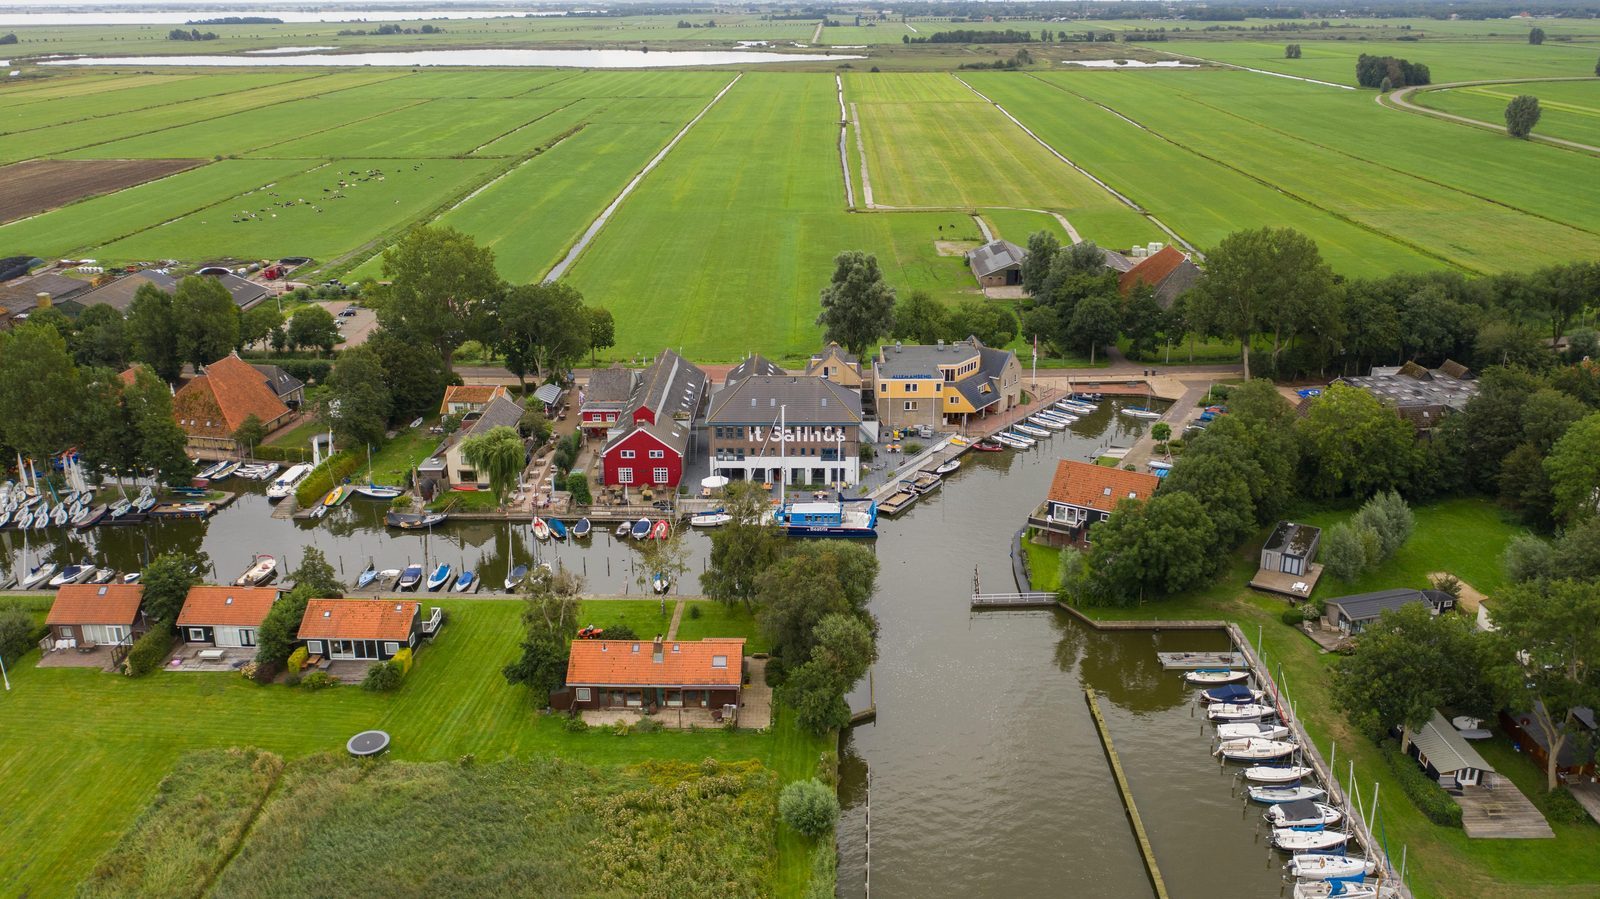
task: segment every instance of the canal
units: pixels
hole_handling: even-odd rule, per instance
[[[871,773],[871,887],[876,896],[1038,896],[1137,897],[1152,893],[1082,694],[1095,687],[1172,896],[1205,898],[1280,896],[1279,864],[1266,847],[1258,809],[1244,807],[1233,777],[1209,756],[1210,741],[1180,679],[1157,664],[1156,649],[1225,648],[1221,634],[1093,631],[1058,611],[970,613],[967,599],[976,565],[985,590],[1014,590],[1009,556],[1014,533],[1046,492],[1058,458],[1090,459],[1108,446],[1128,446],[1146,425],[1103,409],[1031,451],[968,455],[943,487],[897,520],[882,522],[875,546],[882,568],[873,609],[881,624],[880,657],[873,678],[878,717],[845,737],[841,794],[847,808],[839,832],[840,896],[862,896],[865,883],[867,771]],[[638,595],[632,543],[598,532],[588,544],[536,544],[525,523],[450,522],[429,536],[389,531],[382,526],[383,505],[354,500],[316,524],[272,517],[260,484],[229,481],[226,488],[244,491],[238,501],[208,521],[97,528],[85,533],[30,535],[30,550],[65,565],[85,558],[123,570],[138,569],[148,553],[174,549],[207,552],[219,579],[235,578],[258,552],[275,554],[292,568],[308,544],[323,550],[348,582],[372,560],[381,568],[398,568],[410,561],[464,563],[497,585],[510,565],[540,558],[581,574],[592,593]],[[0,532],[0,568],[16,566],[23,543],[16,531]],[[709,542],[695,534],[688,540],[693,571],[703,569]]]

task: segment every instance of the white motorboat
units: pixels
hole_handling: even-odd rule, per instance
[[[942,476],[955,471],[959,468],[961,463],[958,456],[940,464],[933,469],[934,473]]]
[[[1218,740],[1228,740],[1250,738],[1269,740],[1279,740],[1289,736],[1289,730],[1285,725],[1253,722],[1219,724],[1215,730]]]
[[[49,586],[53,588],[84,582],[94,575],[95,567],[87,561],[67,566],[49,580]]]
[[[20,585],[22,589],[37,589],[42,587],[56,571],[58,566],[53,562],[47,562],[33,568],[21,578]]]
[[[1056,408],[1075,414],[1082,415],[1090,414],[1096,411],[1096,407],[1083,402],[1069,399],[1070,400],[1062,400],[1055,403]]]
[[[996,434],[995,438],[1003,444],[1014,449],[1026,449],[1031,448],[1037,443],[1034,439],[1019,433],[1007,431]]]
[[[1343,814],[1336,808],[1326,803],[1309,800],[1298,800],[1289,802],[1273,804],[1266,811],[1262,818],[1276,828],[1326,827],[1338,824],[1343,818]]]
[[[1326,791],[1314,785],[1296,785],[1294,786],[1262,786],[1248,787],[1247,793],[1250,800],[1262,804],[1274,804],[1298,801],[1313,801],[1323,799],[1326,795]]]
[[[1293,899],[1392,899],[1400,895],[1398,890],[1392,886],[1342,881],[1321,880],[1297,883],[1292,893]]]
[[[653,592],[660,594],[665,594],[670,590],[672,583],[671,579],[665,572],[656,572],[652,578],[651,584]]]
[[[400,497],[405,491],[401,488],[371,483],[354,487],[355,493],[369,499],[388,501]]]
[[[234,586],[245,587],[263,586],[275,576],[278,564],[277,560],[271,555],[259,554],[253,557],[251,564],[234,582]]]
[[[1231,696],[1221,697],[1214,695],[1212,691],[1205,690],[1197,691],[1196,696],[1196,701],[1203,705],[1224,704],[1266,704],[1266,695],[1264,691],[1257,689],[1246,689],[1229,685],[1231,689],[1243,691],[1236,697]]]
[[[281,500],[294,492],[296,487],[309,475],[312,470],[313,466],[304,463],[292,466],[279,477],[267,488],[266,495],[271,500]]]
[[[1271,844],[1281,850],[1291,852],[1314,851],[1324,851],[1334,849],[1344,845],[1349,841],[1350,835],[1341,831],[1317,830],[1301,830],[1290,828],[1276,828],[1272,831]]]
[[[1149,460],[1146,464],[1148,468],[1154,471],[1169,471],[1174,467],[1172,462],[1161,460]]]
[[[106,567],[96,569],[92,576],[88,579],[87,583],[94,584],[107,584],[112,582],[116,577],[116,570]]]
[[[614,530],[614,537],[619,538],[627,538],[631,535],[632,522],[625,521],[618,524]]]
[[[1044,428],[1048,430],[1059,431],[1064,430],[1067,424],[1064,420],[1059,419],[1048,416],[1043,413],[1036,413],[1027,420],[1035,426]]]
[[[535,537],[541,541],[547,541],[551,535],[551,531],[548,525],[542,518],[535,516],[532,520],[532,530]]]
[[[1286,766],[1268,766],[1264,765],[1246,768],[1242,774],[1249,782],[1269,784],[1292,784],[1310,776],[1314,773],[1313,769],[1307,766],[1294,765]]]
[[[1296,749],[1295,744],[1285,741],[1256,739],[1258,738],[1245,738],[1222,741],[1212,753],[1230,761],[1264,761],[1280,759],[1291,755]]]
[[[1359,857],[1328,853],[1310,852],[1296,855],[1284,867],[1285,872],[1301,881],[1315,881],[1363,877],[1374,873],[1377,865],[1372,860]]]
[[[1276,710],[1270,706],[1254,703],[1212,703],[1207,710],[1208,720],[1222,722],[1242,722],[1255,721],[1276,716]]]
[[[1014,430],[1028,436],[1036,438],[1046,438],[1050,436],[1050,432],[1043,428],[1033,425],[1019,422],[1012,425]]]
[[[700,513],[690,517],[689,523],[692,527],[705,528],[718,527],[728,523],[732,520],[732,516],[724,512],[718,510],[710,512]]]
[[[1185,674],[1183,679],[1196,686],[1221,686],[1227,683],[1243,683],[1251,678],[1249,670],[1231,669],[1199,669]]]

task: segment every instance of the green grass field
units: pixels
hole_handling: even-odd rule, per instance
[[[1459,829],[1439,827],[1427,821],[1406,798],[1369,739],[1353,730],[1345,717],[1332,706],[1327,673],[1333,660],[1303,634],[1278,620],[1284,600],[1242,588],[1257,567],[1260,539],[1242,546],[1219,581],[1205,590],[1131,609],[1088,609],[1090,615],[1104,619],[1221,618],[1236,621],[1249,638],[1260,633],[1268,666],[1281,668],[1282,680],[1325,759],[1337,743],[1337,768],[1343,772],[1352,758],[1365,801],[1370,805],[1374,782],[1380,784],[1382,830],[1392,859],[1405,847],[1409,884],[1420,899],[1489,894],[1510,899],[1574,899],[1593,895],[1593,859],[1600,850],[1600,826],[1554,824],[1555,840],[1471,840]],[[1317,587],[1316,597],[1329,597],[1386,586],[1423,586],[1429,572],[1445,570],[1490,593],[1504,583],[1499,551],[1520,527],[1508,522],[1490,501],[1475,499],[1453,499],[1415,508],[1417,527],[1411,539],[1393,557],[1349,586],[1325,578]],[[1500,736],[1481,749],[1519,788],[1530,793],[1542,783],[1542,774]],[[1294,518],[1327,526],[1350,516],[1350,511],[1313,510]]]
[[[1505,106],[1518,94],[1531,94],[1539,99],[1542,114],[1534,133],[1600,146],[1600,80],[1573,82],[1538,82],[1482,86],[1418,92],[1413,95],[1414,103],[1495,124],[1503,124]]]
[[[769,734],[722,732],[635,734],[624,739],[601,732],[569,733],[554,719],[537,714],[527,688],[507,685],[499,669],[515,656],[521,632],[519,602],[441,601],[451,618],[435,644],[419,652],[415,669],[397,693],[383,696],[344,686],[316,694],[280,686],[261,688],[234,675],[160,673],[137,680],[81,669],[37,669],[37,653],[7,663],[13,690],[0,695],[0,717],[26,725],[0,729],[0,780],[11,798],[0,820],[0,843],[30,846],[30,852],[0,856],[0,882],[16,895],[67,895],[138,815],[180,755],[198,749],[253,745],[290,759],[339,748],[355,732],[376,726],[392,733],[395,758],[407,761],[452,760],[469,753],[482,762],[556,754],[596,765],[628,764],[647,759],[757,759],[778,772],[782,781],[809,776],[828,742],[802,735],[783,714]],[[780,850],[778,877],[802,878],[807,863],[801,845]],[[585,606],[585,615],[604,616],[608,600]],[[731,614],[721,619],[733,626],[748,625]],[[701,621],[717,622],[709,611]]]
[[[1583,42],[1550,42],[1537,46],[1526,43],[1527,26],[1505,25],[1516,36],[1502,40],[1421,40],[1414,42],[1292,39],[1302,45],[1302,59],[1284,59],[1284,45],[1290,38],[1279,41],[1197,42],[1175,40],[1151,46],[1155,49],[1308,78],[1355,86],[1355,63],[1360,54],[1398,57],[1427,64],[1434,84],[1477,79],[1552,76],[1592,76],[1599,44]]]

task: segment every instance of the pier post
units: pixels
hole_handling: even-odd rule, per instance
[[[1096,692],[1091,688],[1085,688],[1085,697],[1106,755],[1110,764],[1113,776],[1127,814],[1136,841],[1157,899],[1168,899],[1168,894],[1151,845],[1135,803],[1132,792],[1098,703]]]

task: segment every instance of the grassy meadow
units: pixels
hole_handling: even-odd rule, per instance
[[[1505,106],[1516,96],[1529,93],[1540,100],[1541,116],[1534,133],[1600,146],[1600,80],[1488,85],[1417,92],[1411,98],[1420,105],[1496,124],[1503,124]]]
[[[444,600],[450,619],[436,642],[418,654],[416,666],[398,693],[375,695],[347,685],[316,693],[279,686],[260,687],[231,674],[159,673],[137,680],[85,669],[38,669],[36,653],[8,663],[13,690],[0,695],[0,718],[26,724],[0,729],[0,780],[11,798],[0,818],[0,844],[30,846],[29,852],[0,854],[0,884],[11,895],[52,896],[70,894],[157,795],[157,786],[186,752],[242,746],[258,747],[290,761],[320,752],[340,751],[350,735],[376,726],[394,737],[392,758],[403,762],[452,761],[470,753],[482,764],[554,755],[596,766],[628,765],[649,759],[698,763],[705,758],[760,761],[783,782],[812,775],[829,742],[800,732],[781,711],[771,732],[636,733],[622,738],[602,731],[571,733],[555,718],[537,714],[527,688],[509,686],[499,671],[519,650],[521,605],[517,602]],[[802,883],[807,869],[806,847],[796,835],[778,835],[777,882]],[[720,635],[748,634],[749,618],[706,608],[698,620],[685,615],[684,625],[728,626]],[[584,615],[605,622],[612,601],[585,603]]]
[[[1505,39],[1388,41],[1310,39],[1305,36],[1288,36],[1268,42],[1251,40],[1234,42],[1173,40],[1150,46],[1155,49],[1284,74],[1355,86],[1355,63],[1361,54],[1398,57],[1427,64],[1434,84],[1480,79],[1556,76],[1592,76],[1600,42],[1548,42],[1537,46],[1526,43],[1527,26],[1506,25],[1508,33]],[[1303,47],[1301,59],[1285,59],[1284,43],[1297,42]]]

